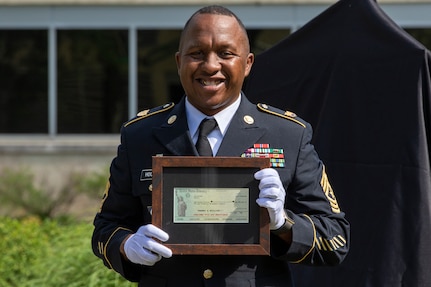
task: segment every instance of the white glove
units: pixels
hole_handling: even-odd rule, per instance
[[[132,262],[138,264],[150,266],[154,265],[157,262],[163,257],[168,258],[172,256],[172,250],[156,241],[155,238],[163,242],[169,240],[169,235],[165,232],[159,228],[151,224],[149,224],[140,227],[137,232],[129,237],[126,241],[124,245],[124,251],[128,259]]]
[[[256,201],[259,206],[267,208],[269,214],[270,220],[270,230],[275,230],[280,228],[285,222],[285,216],[284,205],[286,193],[285,191],[278,173],[275,169],[271,168],[267,168],[260,170],[254,174],[255,180],[260,180],[259,187],[260,190],[259,197]]]

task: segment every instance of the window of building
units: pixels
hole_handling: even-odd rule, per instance
[[[138,30],[138,109],[141,110],[164,104],[168,102],[173,102],[177,103],[182,96],[183,92],[178,76],[175,59],[175,54],[178,50],[178,44],[181,30]]]
[[[58,30],[57,35],[57,120],[58,134],[101,134],[118,133],[121,124],[127,120],[128,114],[128,30]]]
[[[56,134],[109,134],[118,133],[121,126],[129,118],[129,41],[128,30],[112,29],[58,29],[56,33],[56,80]],[[49,121],[48,100],[48,30],[5,30],[0,32],[0,76],[5,80],[0,89],[0,133],[30,133],[47,134]],[[168,30],[140,29],[137,33],[137,56],[138,86],[137,95],[138,111],[173,101],[178,102],[184,94],[178,77],[175,58],[181,31],[177,29]],[[250,38],[251,50],[257,55],[267,49],[288,35],[290,30],[256,30],[248,30]]]
[[[9,133],[13,134],[22,133],[48,133],[48,85],[47,30],[0,30],[0,77],[1,81],[0,90],[0,133]]]

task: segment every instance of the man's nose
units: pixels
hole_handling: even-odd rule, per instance
[[[208,54],[203,63],[203,67],[209,72],[219,70],[221,65],[219,56],[215,53],[211,53],[209,54]]]

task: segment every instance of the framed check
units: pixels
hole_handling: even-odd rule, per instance
[[[267,210],[258,206],[256,200],[259,194],[258,181],[254,179],[254,173],[260,169],[270,167],[269,158],[213,157],[175,156],[153,156],[152,223],[167,232],[171,238],[164,244],[172,250],[174,254],[229,255],[269,255],[270,241],[269,218]]]

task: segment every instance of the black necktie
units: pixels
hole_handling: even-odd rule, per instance
[[[207,137],[210,132],[217,126],[217,121],[213,118],[209,118],[211,119],[203,119],[199,127],[199,136],[196,145],[197,150],[200,156],[213,156],[211,147]]]

